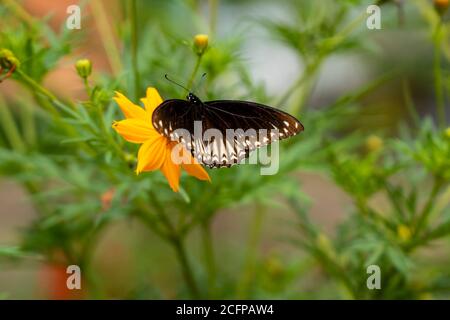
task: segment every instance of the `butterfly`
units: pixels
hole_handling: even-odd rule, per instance
[[[261,104],[248,101],[226,100],[219,100],[203,102],[190,91],[185,100],[179,99],[166,100],[155,109],[152,116],[152,122],[155,129],[162,135],[173,141],[178,141],[200,162],[212,168],[229,167],[239,163],[248,156],[254,150],[278,140],[282,140],[295,135],[304,130],[303,125],[293,116],[283,111]]]

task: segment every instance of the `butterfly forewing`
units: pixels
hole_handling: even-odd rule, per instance
[[[297,134],[304,129],[302,124],[292,116],[282,111],[260,104],[252,102],[228,100],[222,100],[194,103],[184,100],[172,99],[164,102],[154,111],[152,121],[156,130],[168,138],[181,142],[192,154],[196,159],[211,167],[228,167],[238,163],[249,156],[250,152],[258,148],[269,144],[277,140],[281,140]],[[195,121],[201,121],[201,130],[195,131]],[[180,135],[178,129],[185,129],[184,132],[190,136],[187,140],[186,135]],[[208,132],[217,133],[209,136]]]

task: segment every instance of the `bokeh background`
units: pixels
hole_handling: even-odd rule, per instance
[[[20,70],[0,84],[0,106],[3,110],[1,127],[0,228],[0,297],[6,299],[127,298],[135,299],[188,298],[367,299],[394,298],[428,299],[449,297],[448,183],[450,132],[445,131],[449,118],[438,117],[443,106],[448,116],[450,83],[448,63],[450,56],[448,15],[431,0],[380,1],[382,30],[369,30],[366,26],[366,9],[373,1],[311,1],[301,0],[263,1],[178,0],[164,1],[81,1],[81,30],[66,29],[67,8],[76,1],[0,1],[0,47],[8,49],[21,61]],[[112,137],[129,160],[123,164],[118,151],[100,139],[75,141],[85,133],[82,122],[63,120],[71,116],[28,81],[23,74],[56,96],[64,104],[79,113],[78,105],[85,106],[87,117],[97,124],[99,115],[89,110],[98,104],[106,121],[123,118],[111,97],[116,89],[137,103],[147,86],[156,86],[164,98],[179,97],[184,93],[163,79],[166,72],[183,84],[194,75],[196,80],[206,71],[206,80],[196,91],[205,99],[245,99],[270,104],[295,114],[307,130],[280,149],[281,170],[276,177],[260,177],[258,168],[234,168],[211,173],[211,186],[189,177],[182,178],[183,195],[173,194],[160,173],[133,174],[135,147],[122,141],[108,125],[106,132],[89,134]],[[153,233],[152,225],[162,209],[174,224],[191,219],[192,223],[181,236],[194,290],[172,241]],[[83,291],[68,291],[65,286],[67,264],[83,264]],[[88,82],[96,93],[89,93],[73,65],[82,57],[92,60],[93,70]],[[382,290],[366,289],[367,265],[379,264],[382,271]],[[195,54],[194,35],[208,34],[209,46],[201,59]],[[155,219],[150,222],[140,218],[139,207]],[[197,58],[201,60],[198,72],[193,74]],[[85,152],[80,143],[87,143],[92,152]],[[50,110],[48,104],[56,104],[56,116]],[[85,262],[84,245],[90,257]]]

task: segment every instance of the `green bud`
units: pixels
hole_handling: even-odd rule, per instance
[[[77,61],[75,65],[77,72],[80,77],[85,78],[89,77],[92,71],[92,62],[88,59],[81,59]]]
[[[20,66],[20,62],[10,50],[6,49],[0,49],[0,67],[7,69],[10,69],[15,66],[16,68]]]
[[[444,130],[444,134],[446,138],[450,139],[450,127],[449,127]]]
[[[194,50],[199,56],[204,54],[208,46],[208,42],[209,38],[208,35],[204,34],[197,34],[194,38]]]
[[[382,139],[379,137],[375,135],[370,135],[366,140],[366,147],[367,151],[372,152],[376,152],[383,148],[383,144],[384,144]]]

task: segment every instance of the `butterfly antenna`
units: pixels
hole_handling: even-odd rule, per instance
[[[182,88],[188,92],[189,92],[191,91],[182,85],[169,78],[167,74],[165,74],[165,76],[166,80],[167,80],[172,83]]]
[[[194,86],[194,90],[191,91],[196,92],[197,88],[201,86],[199,85],[202,84],[202,83],[205,78],[207,74],[205,73],[203,73],[201,77],[199,82]]]

